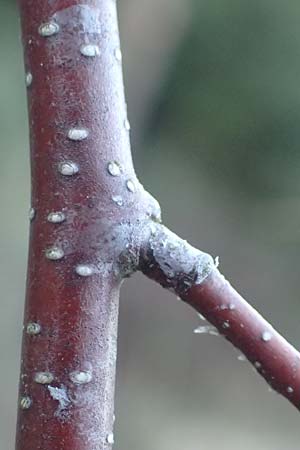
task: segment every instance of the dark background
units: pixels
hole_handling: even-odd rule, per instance
[[[239,290],[297,347],[300,340],[299,248],[300,244],[300,6],[299,0],[194,0],[119,0],[119,12],[126,88],[134,159],[141,182],[160,200],[165,223],[193,244],[220,257],[221,269]],[[293,450],[299,448],[299,417],[296,410],[268,388],[247,363],[238,360],[239,353],[220,337],[192,334],[199,321],[197,314],[174,297],[140,275],[136,275],[122,288],[116,404],[115,450],[171,450],[221,449],[228,450]],[[30,193],[26,97],[18,15],[14,1],[0,0],[0,276],[1,298],[0,336],[1,375],[0,450],[13,450],[27,251],[28,223],[27,213],[30,202]]]

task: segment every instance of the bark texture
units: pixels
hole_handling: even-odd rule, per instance
[[[85,0],[83,5],[77,0],[20,0],[30,127],[32,182],[32,207],[30,211],[31,222],[26,303],[25,307],[19,406],[16,444],[18,450],[103,450],[113,445],[113,415],[119,289],[123,278],[139,269],[174,292],[200,312],[228,339],[245,354],[271,386],[299,407],[300,395],[299,354],[255,311],[241,298],[219,273],[211,256],[197,250],[160,225],[160,207],[138,181],[133,168],[129,140],[129,125],[124,97],[116,6],[114,0]]]
[[[213,326],[202,324],[194,332],[199,333],[219,334],[223,336],[239,349],[252,364],[259,374],[264,377],[267,382],[272,388],[285,397],[298,409],[300,408],[300,353],[291,345],[249,304],[241,297],[219,271],[210,256],[192,247],[162,225],[152,225],[152,233],[147,247],[143,249],[141,268],[146,275],[173,291],[209,321]]]
[[[129,248],[128,239],[130,232],[129,222],[159,214],[158,205],[138,182],[133,168],[129,143],[129,125],[124,98],[119,37],[115,2],[111,0],[85,0],[84,4],[75,0],[20,0],[30,127],[32,181],[32,200],[26,307],[25,307],[17,443],[17,450],[47,449],[97,450],[111,447],[113,440],[113,410],[119,290],[122,277],[131,272],[136,263],[136,254]]]

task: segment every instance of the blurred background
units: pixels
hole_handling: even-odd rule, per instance
[[[123,53],[125,83],[132,131],[132,146],[137,171],[143,184],[160,200],[165,224],[198,247],[220,257],[221,269],[232,282],[297,348],[300,344],[299,246],[300,240],[300,6],[299,0],[194,0],[123,0],[118,3]],[[122,288],[116,406],[115,449],[172,450],[220,449],[291,450],[299,448],[299,416],[296,410],[268,388],[247,363],[238,360],[239,353],[220,337],[192,334],[199,323],[198,315],[170,294],[140,275],[136,275]],[[1,372],[0,450],[13,450],[27,251],[29,197],[30,193],[26,99],[18,14],[15,4],[9,0],[0,0],[0,200],[1,210],[0,233],[0,277],[1,293],[0,338]]]

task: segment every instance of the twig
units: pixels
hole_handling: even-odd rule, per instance
[[[271,387],[286,398],[299,409],[300,405],[300,353],[292,346],[253,308],[240,296],[215,266],[212,257],[194,248],[163,226],[158,224],[152,226],[152,233],[145,250],[142,250],[142,257],[141,268],[146,275],[173,291],[202,315],[227,339],[244,354],[253,365],[259,374],[264,377]],[[194,332],[213,332],[212,328],[200,328]]]

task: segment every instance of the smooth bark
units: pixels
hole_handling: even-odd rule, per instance
[[[160,209],[157,201],[146,192],[138,181],[132,163],[129,140],[129,127],[123,90],[120,48],[115,1],[109,0],[88,0],[83,4],[76,0],[20,0],[30,128],[32,181],[32,202],[26,302],[25,308],[18,424],[17,429],[17,450],[31,450],[35,449],[92,450],[110,448],[113,443],[114,391],[119,291],[122,279],[139,269],[166,287],[171,289],[200,312],[228,339],[243,352],[269,384],[298,407],[300,399],[299,353],[291,346],[255,311],[240,297],[218,271],[212,258],[190,246],[160,224]]]

